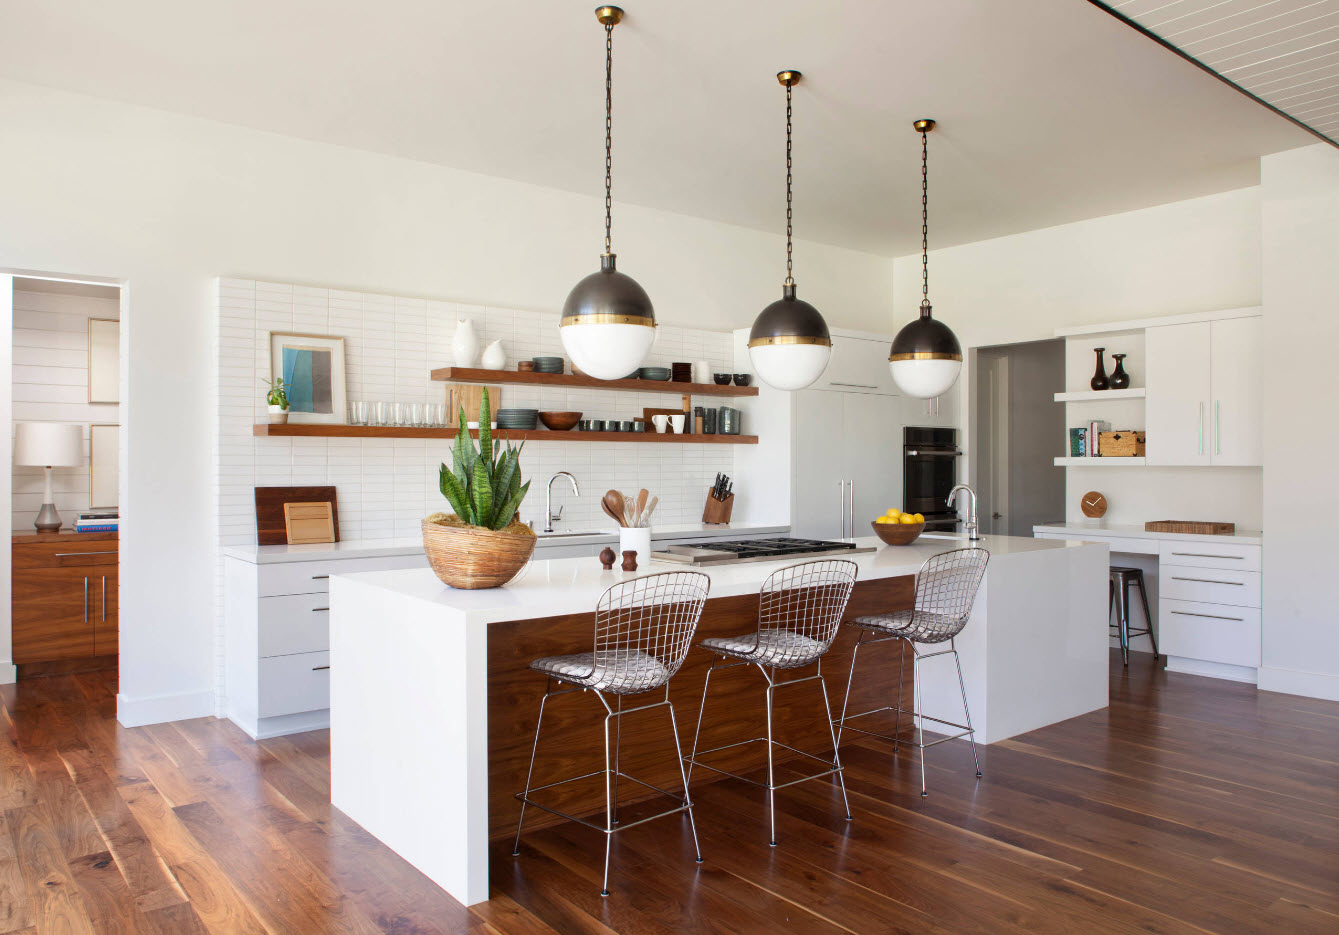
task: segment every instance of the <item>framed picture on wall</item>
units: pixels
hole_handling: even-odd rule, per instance
[[[119,506],[119,424],[92,424],[89,431],[89,448],[90,508],[99,509]]]
[[[295,334],[270,332],[271,364],[270,378],[283,377],[289,405],[289,423],[345,424],[346,420],[346,396],[344,342],[342,337]]]
[[[119,339],[120,321],[113,319],[90,319],[88,321],[88,399],[90,403],[119,403]]]

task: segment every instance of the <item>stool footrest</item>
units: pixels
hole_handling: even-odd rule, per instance
[[[830,760],[777,741],[772,741],[773,746],[779,747],[828,766],[826,770],[783,783],[771,784],[759,781],[701,761],[698,757],[753,743],[767,743],[767,737],[757,737],[700,751],[695,755],[686,756],[682,759],[687,763],[764,788],[775,790],[841,772],[843,767],[837,766]],[[758,768],[764,768],[761,764]]]
[[[974,734],[974,730],[967,725],[949,721],[928,715],[919,715],[912,711],[894,705],[853,714],[849,714],[842,718],[834,718],[832,724],[840,730],[849,730],[881,738],[897,744],[905,744],[909,746],[927,748],[951,740]],[[919,717],[923,720],[958,729],[960,732],[928,742],[922,743],[915,740],[904,740],[896,736],[884,734],[849,725],[850,720],[868,715],[890,711],[895,712],[900,716],[904,714],[913,718],[907,729],[914,735],[916,731],[915,718]]]
[[[662,796],[679,803],[677,806],[630,822],[621,822],[616,826],[611,828],[571,814],[536,800],[523,792],[513,795],[517,800],[531,806],[604,833],[609,834],[653,820],[686,811],[691,808],[691,802],[680,796],[618,770],[608,770],[610,775],[631,781]],[[605,774],[606,770],[597,770],[593,772],[530,788],[530,794],[547,789],[576,782],[596,776]]]

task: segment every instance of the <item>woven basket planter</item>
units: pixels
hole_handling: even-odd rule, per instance
[[[450,587],[462,589],[482,589],[498,587],[507,583],[527,564],[536,546],[537,538],[532,535],[519,535],[474,527],[446,526],[424,520],[422,528],[425,551],[432,569],[439,579]]]

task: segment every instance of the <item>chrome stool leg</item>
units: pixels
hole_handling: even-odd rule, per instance
[[[673,705],[668,703],[668,686],[666,692],[666,703],[669,709],[672,732],[674,737],[679,768],[684,789],[684,798],[687,805],[687,811],[696,854],[696,863],[702,863],[703,859],[695,825],[695,819],[693,814],[687,774],[684,769],[682,752]]]
[[[826,683],[821,674],[821,667],[822,661],[820,657],[818,665],[818,678],[820,690],[823,696],[827,721],[832,739],[834,755],[833,762],[842,795],[847,822],[853,820],[845,785],[843,769],[840,763],[838,739],[832,725],[832,717],[830,704],[826,688]],[[852,673],[854,665],[854,656],[853,658]],[[849,693],[849,680],[848,682],[848,695]]]
[[[1114,586],[1118,636],[1122,657],[1123,665],[1128,667],[1129,661],[1129,596],[1128,585],[1124,581]]]
[[[618,716],[615,729],[613,790],[613,824],[618,824],[618,783],[620,763],[622,696],[618,695],[617,704]]]
[[[546,680],[546,691],[541,700],[539,715],[536,726],[535,735],[532,747],[532,754],[530,764],[528,769],[524,796],[521,800],[521,810],[513,851],[513,856],[519,856],[519,843],[526,807],[526,799],[530,795],[536,752],[546,703],[551,694],[552,678]]]
[[[1152,645],[1155,657],[1159,655],[1156,639],[1143,576],[1141,575],[1137,580],[1138,587],[1142,605],[1145,616],[1145,623],[1147,630],[1147,634]]]
[[[982,777],[978,755],[974,740],[974,730],[970,716],[970,712],[965,691],[965,682],[963,676],[959,657],[953,640],[949,640],[953,655],[960,685],[960,690],[962,697],[965,719],[968,730],[968,736],[973,755],[976,777]]]
[[[922,682],[919,670],[920,653],[913,644],[913,684],[916,709],[914,716],[918,734],[917,744],[919,755],[921,783],[922,787],[921,794],[924,798],[928,793],[926,785],[924,752],[925,748],[924,733],[924,723],[925,717],[922,696]]]
[[[614,786],[617,776],[610,771],[610,762],[609,721],[617,716],[621,731],[621,697],[620,701],[620,713],[616,715],[605,700],[601,692],[595,690],[595,694],[607,711],[604,726],[606,806],[605,839],[606,843],[603,877],[601,896],[609,896],[608,880],[614,824]]]
[[[902,711],[903,690],[905,670],[905,653],[909,641],[902,639],[900,643],[899,666],[899,680],[894,735],[894,753],[898,753],[898,745],[900,741],[900,719]]]
[[[773,743],[773,697],[774,685],[773,678],[768,676],[765,669],[760,664],[759,669],[768,683],[766,691],[766,732],[767,754],[767,793],[769,813],[770,841],[770,846],[776,847],[777,843],[775,827],[775,793]]]

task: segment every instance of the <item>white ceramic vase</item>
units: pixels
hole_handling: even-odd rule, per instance
[[[500,339],[489,344],[483,352],[480,366],[485,369],[496,370],[501,370],[505,368],[506,356]]]
[[[471,319],[459,318],[456,331],[452,343],[452,349],[455,366],[463,368],[472,368],[479,353],[479,341]]]
[[[268,415],[270,424],[287,424],[289,413],[288,409],[274,405],[268,405]]]

